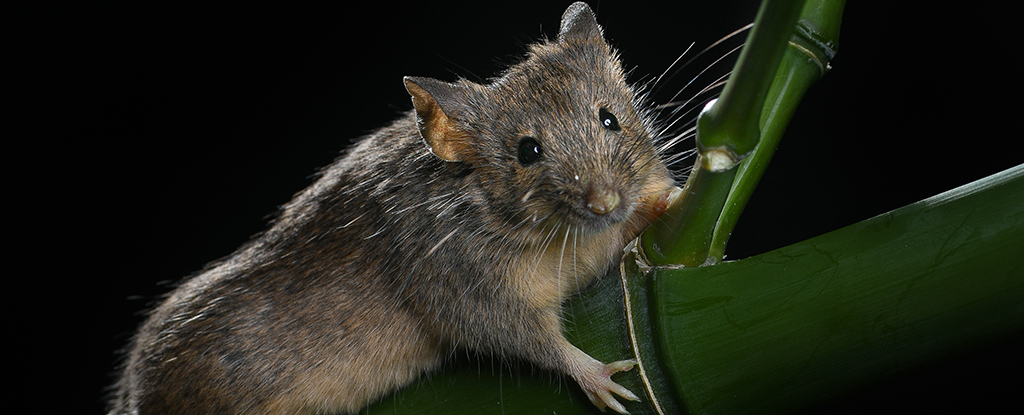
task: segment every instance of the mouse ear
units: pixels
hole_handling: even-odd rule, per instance
[[[417,116],[417,122],[420,133],[435,155],[446,161],[463,161],[467,143],[463,135],[455,127],[455,122],[449,117],[458,105],[459,98],[464,92],[464,87],[430,78],[416,77],[404,77],[405,88],[410,93]]]
[[[603,42],[604,39],[601,27],[597,23],[595,15],[589,6],[583,2],[575,2],[569,6],[563,14],[557,41],[564,44],[567,40],[575,39],[587,41],[595,40]]]

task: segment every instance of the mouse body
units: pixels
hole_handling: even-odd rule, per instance
[[[627,84],[618,56],[606,42],[589,6],[575,2],[564,13],[557,39],[532,45],[527,57],[488,84],[409,77],[404,80],[414,108],[399,119],[358,142],[283,208],[270,228],[223,260],[181,283],[151,312],[132,341],[113,396],[111,414],[241,414],[354,413],[438,366],[456,349],[469,349],[505,358],[516,359],[572,376],[597,406],[625,412],[612,393],[631,400],[638,398],[609,377],[634,365],[632,361],[601,363],[569,343],[561,332],[561,302],[616,264],[624,246],[662,213],[675,183],[654,146],[655,124],[637,92]]]

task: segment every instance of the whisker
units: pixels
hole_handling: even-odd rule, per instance
[[[660,82],[671,69],[692,49],[696,42],[692,42],[667,68],[657,77],[649,84],[656,87]]]
[[[724,42],[749,29],[753,26],[753,22],[746,25],[723,37],[713,43],[694,56],[684,64],[675,70],[669,78],[673,77],[681,70],[686,67],[695,60],[718,45]],[[656,93],[662,86],[655,86],[655,88],[652,92],[652,94]]]
[[[694,106],[682,114],[677,114],[674,112],[670,118],[671,121],[666,125],[664,126],[662,132],[658,135],[662,135],[671,130],[675,127],[677,123],[685,119],[689,120],[683,125],[695,124],[696,116],[691,117],[690,119],[689,114],[700,106]],[[708,101],[713,98],[709,98],[704,102]]]
[[[578,248],[579,230],[579,226],[573,226],[573,266],[574,280],[577,285],[576,289],[579,289],[578,283],[580,280],[578,275],[579,269],[577,262],[578,256]]]
[[[671,97],[669,101],[673,101],[680,95],[702,75],[719,63],[720,63],[726,58],[741,50],[744,45],[739,45],[729,51],[718,58],[710,64],[703,69],[695,76],[685,85]],[[699,94],[707,90],[706,88],[697,94]]]
[[[560,296],[563,291],[562,287],[563,282],[562,275],[562,269],[564,258],[565,250],[567,245],[570,228],[567,225],[559,257],[559,261],[557,269],[558,287]]]
[[[547,233],[537,250],[535,256],[533,260],[533,265],[528,275],[534,275],[539,267],[545,253],[550,245],[550,242],[554,239],[554,235],[557,231],[559,227],[554,225]]]
[[[660,154],[667,155],[671,158],[677,157],[677,154],[668,154],[669,151],[678,146],[685,141],[696,138],[696,127],[693,126],[685,131],[666,140],[665,142],[659,150]],[[681,150],[684,152],[690,150],[690,147],[685,150]]]

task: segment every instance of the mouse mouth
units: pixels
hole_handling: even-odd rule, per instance
[[[571,206],[567,215],[566,219],[572,222],[583,230],[591,230],[597,232],[603,231],[608,228],[625,222],[632,216],[634,203],[629,199],[622,196],[617,190],[601,189],[587,193]]]
[[[681,196],[682,192],[680,188],[672,186],[664,190],[636,198],[626,198],[618,193],[594,193],[587,197],[583,197],[580,202],[571,207],[568,220],[583,231],[602,232],[613,227],[624,226],[627,234],[637,234],[660,217],[667,210],[669,205]]]
[[[629,192],[620,190],[613,186],[590,186],[582,188],[538,188],[528,193],[520,200],[523,204],[525,217],[516,222],[537,229],[548,229],[569,227],[582,234],[598,234],[613,228],[639,221],[637,215],[645,209],[637,203],[644,201],[638,199]]]

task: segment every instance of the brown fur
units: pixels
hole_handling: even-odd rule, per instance
[[[353,412],[436,367],[456,347],[529,361],[573,376],[599,406],[618,405],[607,391],[625,396],[607,376],[624,367],[603,365],[568,343],[560,331],[560,305],[564,299],[607,270],[626,244],[660,213],[673,182],[652,146],[652,120],[641,108],[635,92],[626,83],[616,55],[605,42],[589,8],[578,2],[566,11],[558,41],[534,45],[527,59],[487,86],[461,81],[451,84],[423,78],[406,79],[416,110],[368,137],[323,172],[322,177],[287,204],[274,226],[226,260],[182,284],[148,317],[135,338],[112,405],[112,414],[252,414]],[[517,160],[517,145],[523,136],[535,137],[544,150],[540,161],[526,165]],[[621,130],[606,129],[597,115],[601,107],[616,115]],[[610,191],[622,199],[615,209],[598,214],[594,202],[608,203]]]

